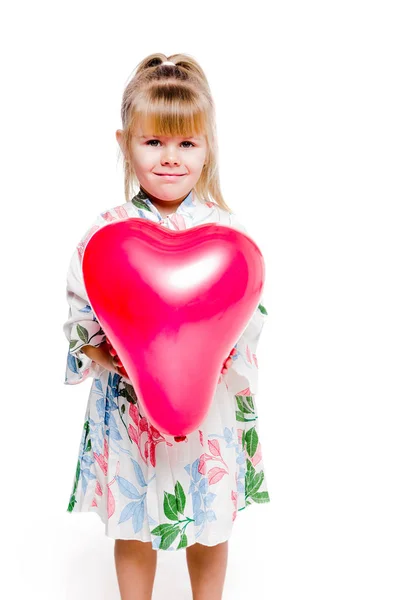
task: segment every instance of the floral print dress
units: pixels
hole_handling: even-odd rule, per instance
[[[168,228],[180,230],[215,221],[247,232],[234,213],[226,211],[213,202],[200,200],[193,189],[174,212],[163,219],[142,188],[132,200],[100,214],[75,249],[68,269],[66,294],[70,312],[63,328],[69,343],[64,384],[74,385],[93,377],[79,448],[78,459],[67,510],[71,512],[97,512],[105,526],[105,534],[111,538],[150,542],[155,550],[179,550],[198,542],[209,547],[228,540],[238,513],[250,504],[269,502],[260,441],[256,400],[258,377],[256,349],[267,313],[261,301],[235,347],[237,351],[226,374],[221,374],[209,412],[200,427],[179,441],[156,430],[146,418],[130,381],[101,367],[82,352],[81,347],[88,344],[98,346],[104,342],[106,337],[89,304],[83,281],[81,263],[85,245],[96,230],[118,219],[145,218]]]

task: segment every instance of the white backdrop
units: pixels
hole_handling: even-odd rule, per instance
[[[90,381],[74,387],[63,385],[68,344],[61,329],[67,315],[65,280],[69,259],[77,242],[99,212],[123,202],[123,176],[115,139],[123,88],[136,64],[151,52],[192,54],[206,71],[216,104],[222,191],[229,206],[237,212],[262,250],[266,265],[265,305],[269,315],[259,345],[260,387],[258,398],[261,437],[271,502],[239,513],[231,540],[224,600],[306,598],[310,600],[399,599],[399,419],[394,413],[399,404],[399,222],[395,212],[399,202],[399,21],[395,2],[340,1],[210,2],[50,2],[10,2],[1,15],[1,98],[2,334],[1,537],[5,557],[0,585],[3,598],[53,600],[119,599],[111,539],[105,538],[103,525],[96,514],[67,514]],[[160,554],[153,598],[191,598],[184,552]]]

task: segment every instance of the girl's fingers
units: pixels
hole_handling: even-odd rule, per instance
[[[120,375],[121,375],[127,379],[129,379],[128,373],[126,371],[123,367],[118,367],[118,371]]]
[[[109,353],[113,356],[116,356],[116,351],[112,346],[108,338],[106,338],[106,342],[109,349]]]
[[[223,367],[222,368],[221,373],[224,374],[228,371],[228,369],[231,365],[233,361],[232,362],[232,358],[228,358],[224,363]]]

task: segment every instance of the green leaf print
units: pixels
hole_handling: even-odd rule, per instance
[[[254,478],[249,481],[246,491],[246,496],[251,496],[256,492],[257,492],[261,485],[264,479],[264,472],[260,471]]]
[[[165,534],[161,537],[161,540],[159,548],[163,550],[165,550],[169,548],[179,534],[180,532],[179,527],[175,527],[174,530],[169,533]]]
[[[264,492],[259,492],[252,494],[251,498],[257,503],[262,503],[269,502],[270,500],[268,491],[262,491]]]
[[[237,411],[236,412],[236,420],[240,422],[245,422],[248,420],[246,420],[243,412]]]
[[[132,385],[125,382],[124,383],[124,387],[121,387],[119,391],[119,395],[125,398],[129,402],[133,404],[137,404],[137,398],[136,394]]]
[[[254,411],[254,405],[253,401],[252,396],[246,396],[246,400],[253,411]]]
[[[67,511],[70,512],[72,512],[76,503],[77,503],[77,500],[75,499],[75,495],[73,494],[70,499]]]
[[[80,471],[81,467],[80,463],[80,459],[78,459],[76,470],[75,479],[74,485],[72,493],[68,506],[67,510],[68,512],[72,512],[74,507],[77,502],[76,497],[75,499],[75,494],[77,487],[80,475]]]
[[[139,195],[137,195],[132,199],[132,203],[138,208],[151,212],[151,210],[149,206],[144,201],[137,197]]]
[[[250,457],[253,457],[256,452],[258,446],[259,440],[257,432],[255,428],[255,427],[250,428],[246,433],[246,446],[247,452]]]
[[[177,545],[177,549],[179,549],[187,547],[188,541],[187,535],[186,534],[182,534],[180,542],[178,546]]]
[[[74,346],[78,343],[78,340],[70,340],[69,347],[70,350],[72,350]]]
[[[169,524],[162,524],[158,526],[151,531],[152,534],[156,536],[162,536],[166,535],[176,528],[178,524],[171,524],[167,523]]]
[[[268,314],[264,306],[260,303],[258,306],[258,308],[262,314],[268,315]]]
[[[76,504],[75,493],[76,492],[80,476],[81,466],[81,458],[80,456],[77,463],[74,486],[68,507],[67,511],[71,512],[72,511],[75,504]],[[87,452],[87,451],[91,450],[91,442],[90,438],[88,439],[90,429],[89,426],[89,420],[86,420],[83,426],[83,430],[85,433],[83,441],[83,453]]]
[[[253,465],[249,459],[246,459],[246,475],[248,474],[254,477],[255,473],[255,469]]]
[[[80,475],[80,470],[81,466],[80,463],[80,459],[78,459],[78,461],[76,471],[75,481],[73,490],[73,494],[75,494],[77,487]]]
[[[177,505],[177,510],[179,513],[183,515],[186,503],[186,497],[182,486],[178,480],[175,485],[175,493]]]
[[[246,465],[247,467],[245,475],[245,494],[246,498],[249,494],[249,491],[253,486],[254,479],[256,475],[256,472],[254,467],[249,459],[246,459]]]
[[[86,328],[79,324],[77,326],[77,332],[80,339],[85,343],[87,343],[89,339],[89,337],[88,332]]]
[[[237,402],[238,408],[241,413],[245,413],[252,414],[253,412],[253,410],[247,407],[243,400],[243,397],[239,395],[236,395],[235,397]]]
[[[171,520],[178,520],[178,514],[177,501],[175,495],[171,494],[167,492],[164,492],[164,512],[167,518]]]

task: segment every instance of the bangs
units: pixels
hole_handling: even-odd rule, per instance
[[[140,128],[143,135],[156,136],[177,136],[188,137],[205,134],[207,129],[207,113],[206,108],[199,105],[199,98],[189,89],[176,86],[158,86],[147,91],[147,99],[138,102],[131,121],[132,131],[137,132]]]

